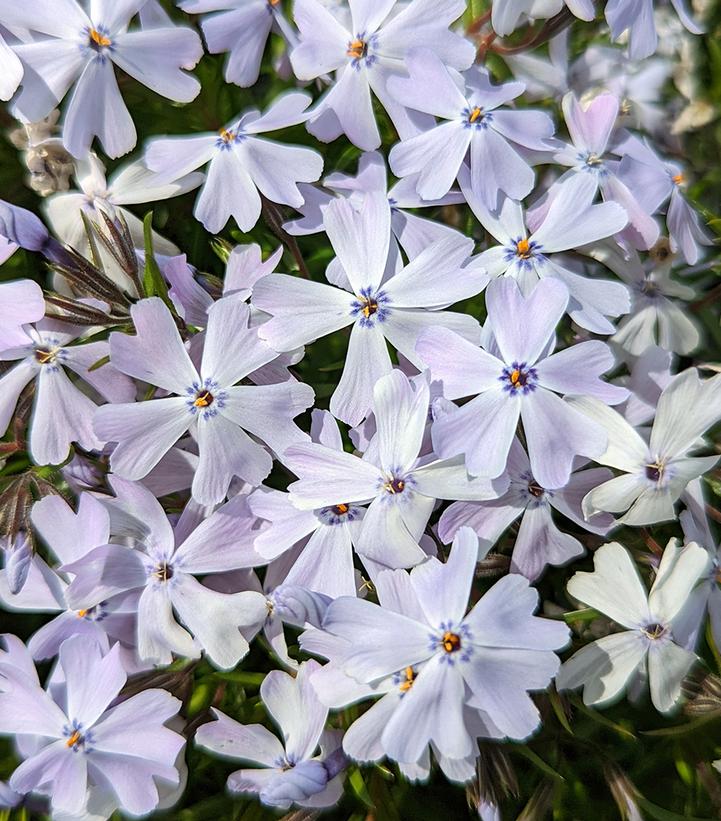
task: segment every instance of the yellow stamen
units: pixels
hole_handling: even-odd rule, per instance
[[[516,369],[511,373],[510,378],[512,385],[516,386],[519,382],[521,374],[520,370]]]
[[[475,107],[471,112],[469,116],[469,122],[474,123],[482,116],[483,112],[480,107]]]
[[[268,0],[268,1],[271,6],[275,6],[279,5],[280,1],[281,0]]]
[[[213,401],[213,397],[211,393],[207,390],[197,396],[193,403],[197,407],[206,407],[210,405]]]
[[[361,59],[365,55],[367,47],[365,41],[359,38],[351,42],[347,50],[347,56],[357,59]]]
[[[399,493],[403,491],[405,487],[405,480],[398,479],[387,482],[384,486],[388,493],[394,494]]]
[[[220,128],[219,134],[222,140],[227,144],[233,141],[235,136],[233,132],[224,128]]]
[[[400,684],[400,689],[402,692],[406,692],[412,688],[416,676],[415,672],[411,666],[406,667],[404,672],[405,676],[405,680]]]
[[[90,29],[89,34],[90,40],[100,47],[107,47],[112,45],[112,40],[102,34],[98,31],[94,29]]]
[[[683,184],[685,182],[685,178],[683,174],[681,173],[680,173],[673,176],[672,180],[675,184],[679,186]]]
[[[335,510],[337,514],[343,514],[347,513],[349,509],[349,505],[345,503],[341,503],[335,506]]]
[[[522,239],[517,242],[517,253],[519,257],[526,258],[530,255],[530,242],[526,239]]]
[[[81,618],[85,617],[88,612],[89,612],[88,609],[82,609],[77,611],[77,618]]]
[[[66,747],[71,747],[78,743],[81,738],[80,732],[76,730],[68,739],[66,742]]]
[[[38,349],[35,353],[36,360],[41,364],[46,364],[52,361],[55,357],[57,351],[49,351]]]
[[[461,649],[461,638],[456,633],[448,632],[444,632],[442,639],[442,646],[446,653],[451,653]]]

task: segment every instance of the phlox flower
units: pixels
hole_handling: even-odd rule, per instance
[[[420,368],[414,345],[423,327],[438,325],[451,328],[467,339],[476,341],[480,327],[470,315],[441,310],[455,302],[480,292],[488,280],[480,266],[473,269],[464,266],[472,251],[472,240],[455,234],[432,244],[400,270],[387,271],[391,216],[387,199],[379,194],[365,196],[358,211],[351,200],[338,198],[332,201],[324,211],[325,228],[342,268],[334,266],[334,286],[308,281],[288,275],[271,275],[258,282],[253,291],[253,304],[272,316],[259,329],[260,337],[278,351],[288,351],[345,327],[352,326],[343,373],[330,401],[330,409],[334,416],[351,425],[361,422],[370,408],[374,383],[393,369],[385,340]]]
[[[651,248],[659,237],[659,226],[638,198],[637,192],[630,189],[619,176],[619,162],[615,131],[621,101],[615,95],[608,93],[599,94],[586,103],[581,102],[570,92],[563,97],[562,108],[572,143],[557,151],[553,156],[555,163],[571,168],[549,190],[549,202],[572,173],[586,173],[594,181],[604,200],[618,202],[626,211],[629,223],[622,235],[633,247],[644,249]],[[547,204],[541,203],[533,212],[537,214],[533,225],[540,219]]]
[[[130,311],[137,330],[136,337],[117,332],[110,335],[111,360],[118,370],[170,393],[166,398],[107,406],[107,410],[95,416],[95,431],[107,441],[117,443],[111,457],[111,468],[117,475],[129,479],[142,479],[188,429],[198,443],[199,460],[192,486],[193,498],[206,505],[222,501],[235,474],[256,486],[270,473],[273,458],[249,434],[258,437],[280,454],[291,444],[308,438],[291,420],[313,403],[313,389],[298,382],[257,386],[236,383],[278,355],[259,338],[256,329],[249,327],[249,309],[238,294],[221,298],[209,311],[200,370],[194,366],[167,307],[159,298],[146,299],[134,305]]]
[[[538,4],[538,0],[504,0],[493,4],[491,21],[494,31],[501,36],[506,36],[514,31],[522,17],[536,17],[535,8]],[[595,15],[593,0],[565,0],[565,4],[577,18],[587,21],[593,20]],[[562,9],[564,4],[563,0],[557,0],[551,5],[543,3],[543,17],[552,17]]]
[[[110,401],[129,401],[136,391],[132,382],[109,363],[93,370],[88,370],[107,356],[109,350],[107,341],[83,342],[80,336],[88,330],[45,318],[34,326],[25,326],[25,339],[12,347],[0,352],[0,360],[18,362],[0,377],[0,433],[7,430],[21,392],[31,381],[35,382],[35,395],[29,435],[29,451],[33,460],[39,465],[58,464],[65,461],[73,441],[86,450],[101,450],[103,443],[93,431],[92,423],[97,407],[96,403],[69,378],[66,369],[76,374],[102,397]]]
[[[295,36],[284,16],[279,0],[181,0],[177,3],[183,11],[193,14],[203,14],[200,25],[210,54],[229,52],[225,67],[224,76],[226,81],[244,87],[253,86],[258,79],[262,59],[270,32],[275,29],[289,40],[294,40]]]
[[[377,578],[386,606],[358,598],[342,597],[331,603],[323,621],[332,666],[360,684],[376,684],[396,675],[396,692],[385,696],[385,717],[379,748],[393,760],[413,765],[424,757],[431,742],[440,755],[456,761],[468,758],[474,751],[474,738],[490,722],[490,736],[525,739],[538,727],[540,716],[527,691],[545,688],[558,669],[559,661],[554,652],[568,642],[568,628],[562,623],[536,617],[537,595],[524,577],[512,573],[499,581],[466,613],[478,556],[478,540],[468,527],[458,532],[446,564],[432,557],[408,573],[402,570],[385,571]],[[332,684],[323,688],[323,698],[332,696]],[[367,749],[368,740],[355,738]],[[368,697],[361,688],[358,698]],[[313,630],[311,641],[318,646]]]
[[[194,576],[217,573],[264,563],[252,548],[252,516],[247,512],[245,496],[236,496],[193,529],[181,518],[174,531],[159,502],[141,485],[113,477],[109,480],[117,498],[105,501],[120,524],[117,533],[111,527],[111,533],[128,537],[128,544],[108,544],[98,547],[79,559],[62,566],[61,570],[75,575],[64,594],[72,610],[87,610],[114,596],[133,592],[139,595],[137,610],[137,646],[140,659],[156,664],[169,664],[175,655],[197,658],[202,650],[218,668],[231,669],[248,652],[249,646],[239,627],[250,627],[262,623],[267,611],[264,596],[252,590],[233,594],[220,593],[198,582]],[[192,508],[188,506],[186,515],[194,516]]]
[[[677,619],[676,632],[679,637],[687,636],[684,645],[691,649],[695,647],[699,633],[705,623],[705,615],[708,614],[708,622],[716,647],[721,647],[721,543],[713,536],[706,512],[706,507],[701,480],[696,478],[689,486],[683,497],[686,507],[679,517],[683,530],[685,544],[695,543],[703,547],[708,553],[708,561],[706,569]]]
[[[285,576],[284,584],[297,586],[335,598],[341,595],[356,595],[357,585],[353,561],[353,546],[359,538],[364,508],[346,502],[313,510],[301,510],[294,506],[289,493],[262,487],[248,497],[248,505],[253,514],[271,523],[268,527],[260,531],[255,540],[254,547],[265,559],[272,560],[292,549],[296,544],[302,543],[302,549]],[[327,411],[314,410],[311,437],[318,444],[343,454],[343,444],[337,423]]]
[[[495,498],[507,488],[507,480],[472,479],[468,475],[462,458],[445,459],[419,458],[429,412],[430,395],[427,383],[421,382],[413,386],[402,371],[395,370],[375,383],[373,408],[377,430],[377,441],[372,458],[363,458],[318,444],[296,445],[285,451],[284,460],[300,479],[289,486],[290,500],[300,510],[321,511],[321,515],[343,519],[356,514],[356,506],[370,502],[355,542],[356,549],[364,557],[391,568],[412,566],[428,556],[418,544],[437,499],[474,499]]]
[[[65,113],[63,132],[64,146],[76,157],[84,156],[95,137],[99,139],[106,154],[114,158],[130,151],[136,144],[137,136],[131,116],[121,96],[114,70],[114,65],[159,94],[177,102],[190,102],[200,91],[200,83],[183,69],[193,69],[203,53],[200,38],[192,28],[172,25],[156,28],[128,31],[129,22],[144,4],[146,0],[94,0],[88,13],[79,0],[42,0],[38,3],[26,4],[3,0],[0,4],[0,18],[5,23],[26,28],[40,35],[34,41],[13,46],[23,65],[24,73],[21,89],[14,102],[15,111],[31,123],[43,119],[60,103],[74,84],[74,89]]]
[[[547,564],[564,565],[586,552],[578,539],[561,531],[555,523],[552,514],[554,510],[568,518],[578,526],[593,533],[605,535],[615,522],[610,515],[594,518],[591,524],[585,521],[581,509],[581,501],[592,488],[611,478],[611,472],[604,468],[590,468],[580,469],[571,474],[566,485],[558,488],[544,488],[534,479],[526,453],[518,439],[513,439],[506,468],[510,481],[508,491],[498,499],[472,502],[456,501],[443,512],[438,525],[439,536],[444,543],[449,543],[461,526],[470,526],[479,538],[481,559],[513,522],[521,516],[520,526],[513,547],[511,572],[521,573],[532,581],[539,577]]]
[[[701,339],[698,324],[683,304],[693,299],[697,293],[691,286],[675,281],[671,275],[670,265],[661,265],[652,260],[643,263],[635,251],[624,253],[618,247],[600,246],[588,252],[596,259],[602,262],[613,271],[627,284],[631,299],[630,310],[619,322],[611,341],[630,356],[639,356],[651,346],[658,345],[668,351],[688,355],[697,349]]]
[[[27,340],[27,335],[21,326],[39,321],[45,314],[45,305],[42,290],[38,284],[31,280],[12,280],[14,281],[0,283],[0,351],[24,345]]]
[[[531,192],[535,178],[534,171],[518,151],[519,147],[541,151],[550,149],[554,126],[548,115],[540,111],[501,109],[524,92],[524,84],[515,82],[492,86],[487,70],[476,67],[467,71],[462,80],[446,68],[441,60],[430,50],[413,48],[406,57],[410,78],[391,78],[388,86],[393,95],[405,105],[440,118],[443,122],[421,134],[403,140],[390,150],[389,165],[399,178],[417,173],[416,191],[425,199],[436,199],[447,194],[468,155],[470,168],[470,187],[489,209],[496,210],[501,192],[512,199],[521,199]]]
[[[232,216],[243,232],[253,228],[261,214],[261,194],[274,202],[299,207],[304,201],[296,183],[317,181],[322,173],[323,161],[319,153],[308,148],[287,145],[264,139],[263,134],[297,124],[307,119],[306,109],[311,100],[309,95],[299,92],[290,92],[276,98],[264,115],[256,109],[248,110],[217,133],[204,133],[186,137],[158,138],[151,140],[146,148],[144,160],[148,168],[158,173],[159,182],[178,180],[209,163],[206,179],[197,198],[193,214],[212,233],[219,233]]]
[[[616,40],[628,31],[628,50],[631,59],[640,60],[648,57],[656,51],[658,39],[654,15],[654,0],[609,0],[605,8],[605,16],[611,31],[611,38]],[[700,34],[704,31],[691,17],[683,0],[671,0],[672,5],[684,27],[692,34]]]
[[[36,660],[54,657],[64,640],[75,635],[83,636],[86,641],[94,642],[105,649],[109,649],[109,638],[122,642],[127,647],[134,645],[137,596],[121,594],[102,601],[92,608],[74,609],[69,606],[65,594],[70,580],[67,575],[53,568],[36,551],[31,555],[26,583],[21,591],[12,591],[6,581],[0,577],[0,599],[5,607],[14,610],[58,614],[32,634],[28,642],[28,650]],[[31,515],[34,530],[62,565],[80,561],[95,548],[108,544],[110,536],[110,515],[100,501],[89,493],[82,493],[75,513],[61,496],[47,496],[34,504]],[[132,657],[123,651],[125,662],[132,661]]]
[[[471,43],[449,29],[450,24],[462,14],[465,8],[464,0],[415,0],[403,5],[394,0],[349,0],[350,20],[348,24],[316,0],[298,0],[294,5],[294,18],[299,30],[299,42],[289,56],[294,71],[299,80],[311,80],[335,72],[335,82],[315,107],[309,130],[326,143],[343,133],[362,150],[373,150],[380,147],[381,141],[372,106],[371,90],[387,111],[401,135],[409,136],[428,124],[428,119],[408,111],[389,91],[389,78],[404,74],[404,63],[409,44],[431,48],[443,63],[457,69],[467,68],[473,61],[476,51]]]
[[[299,236],[317,233],[324,230],[323,213],[326,205],[336,196],[350,197],[362,204],[362,199],[367,195],[381,194],[387,197],[391,210],[392,243],[390,253],[395,259],[399,252],[394,246],[396,242],[402,247],[408,258],[412,259],[433,242],[459,233],[449,225],[421,217],[409,209],[437,207],[465,202],[463,194],[454,189],[443,197],[433,200],[425,200],[416,192],[416,176],[410,176],[398,181],[389,188],[385,161],[380,152],[363,152],[359,159],[357,176],[338,172],[329,175],[322,180],[323,188],[307,185],[300,186],[306,202],[299,208],[301,218],[289,221],[282,226],[289,234]]]
[[[529,294],[539,279],[550,276],[559,278],[568,288],[570,297],[567,309],[570,316],[580,326],[599,334],[614,333],[615,327],[607,317],[615,317],[628,312],[630,305],[628,290],[620,283],[583,275],[569,270],[559,253],[591,244],[617,233],[625,227],[627,219],[624,209],[616,203],[609,202],[593,204],[597,187],[589,175],[577,175],[564,183],[551,203],[541,223],[530,234],[526,227],[523,208],[519,202],[504,197],[497,212],[493,214],[472,191],[466,169],[460,175],[462,189],[471,208],[485,229],[502,244],[484,250],[473,262],[486,269],[490,276],[505,276],[515,278],[525,296]]]
[[[721,418],[721,375],[702,381],[696,369],[690,368],[676,376],[661,393],[649,439],[642,437],[619,413],[590,397],[575,396],[569,400],[572,407],[604,427],[608,435],[608,447],[604,453],[596,455],[596,461],[621,471],[620,475],[591,490],[583,501],[584,515],[588,518],[601,511],[624,514],[617,519],[619,523],[639,526],[674,519],[674,504],[690,481],[712,469],[719,459],[719,455],[703,456],[690,455],[703,446],[702,435]]]
[[[43,690],[31,662],[16,666],[0,653],[0,733],[21,736],[28,753],[10,777],[10,788],[21,794],[35,792],[49,796],[54,813],[78,816],[87,811],[88,789],[95,787],[111,792],[118,807],[133,815],[147,814],[157,807],[159,800],[157,779],[172,784],[179,783],[176,759],[185,742],[183,736],[164,726],[180,709],[180,701],[163,690],[149,689],[113,705],[128,678],[120,661],[118,644],[105,655],[97,644],[81,636],[64,641],[59,652],[59,666],[64,679],[61,686]]]
[[[628,390],[603,382],[600,375],[614,366],[614,358],[608,346],[597,340],[580,343],[556,353],[554,331],[567,308],[569,296],[566,286],[556,277],[546,277],[539,281],[529,296],[524,297],[515,281],[507,277],[493,281],[486,292],[488,320],[484,329],[484,347],[478,347],[444,328],[430,328],[419,335],[416,352],[430,369],[432,381],[439,382],[446,400],[475,397],[460,408],[450,407],[436,417],[431,430],[434,450],[442,459],[464,454],[466,467],[473,476],[497,477],[503,473],[520,418],[523,424],[532,474],[543,488],[562,488],[568,481],[576,455],[596,458],[602,454],[608,440],[603,427],[574,409],[567,399],[562,399],[556,394],[593,396],[602,402],[618,404],[628,397]]]
[[[311,676],[320,666],[313,660],[301,664],[295,677],[275,669],[267,674],[260,687],[260,696],[267,712],[281,731],[283,742],[261,724],[242,725],[218,710],[212,710],[216,720],[202,725],[196,735],[196,743],[202,747],[226,757],[248,761],[257,766],[238,770],[228,777],[227,785],[231,792],[256,794],[261,802],[267,806],[286,810],[293,804],[304,807],[321,808],[333,806],[342,796],[342,773],[347,763],[339,745],[338,732],[325,731],[328,709],[319,702],[310,681]]]
[[[671,250],[674,254],[680,250],[689,266],[696,264],[701,254],[699,246],[712,245],[713,241],[701,224],[699,216],[682,193],[688,182],[684,168],[679,163],[663,161],[646,142],[631,136],[623,142],[624,157],[619,168],[619,176],[630,189],[636,192],[639,199],[649,213],[654,213],[666,205],[666,220]]]
[[[707,564],[708,556],[704,549],[693,543],[682,548],[673,539],[665,549],[654,583],[647,594],[633,560],[627,550],[617,542],[604,545],[594,554],[594,572],[577,572],[566,586],[571,595],[607,616],[626,630],[606,636],[582,648],[563,664],[556,680],[558,689],[571,689],[584,685],[583,700],[588,705],[603,704],[615,698],[636,678],[648,679],[652,703],[659,712],[666,713],[672,710],[680,698],[682,680],[696,659],[694,652],[681,647],[675,637],[675,620]]]
[[[83,255],[89,250],[88,240],[81,213],[85,213],[91,220],[103,225],[100,212],[105,213],[112,221],[121,214],[127,225],[136,248],[144,248],[143,223],[125,206],[158,201],[181,194],[200,184],[203,175],[191,174],[175,182],[159,184],[155,174],[136,161],[125,165],[107,181],[105,173],[105,166],[95,154],[89,153],[85,159],[76,161],[75,168],[75,177],[79,190],[54,194],[46,200],[45,211],[50,226],[60,240]],[[168,255],[178,252],[174,245],[154,232],[153,237],[153,249],[158,254]]]

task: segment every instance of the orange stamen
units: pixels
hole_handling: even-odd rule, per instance
[[[450,653],[454,652],[460,649],[461,645],[461,639],[456,633],[448,632],[444,632],[442,639],[442,645],[445,652]]]
[[[90,29],[89,36],[92,42],[101,47],[107,47],[112,45],[112,40],[107,37],[94,29]]]
[[[71,747],[78,743],[81,737],[80,732],[76,730],[68,739],[66,742],[66,747]]]
[[[405,668],[405,681],[401,682],[400,689],[403,693],[409,691],[413,685],[416,676],[415,672],[411,666]]]
[[[483,112],[480,107],[475,107],[471,112],[469,116],[469,122],[474,123],[482,116]]]
[[[347,52],[347,56],[357,59],[361,58],[365,55],[367,46],[365,42],[361,39],[356,39],[350,43]]]

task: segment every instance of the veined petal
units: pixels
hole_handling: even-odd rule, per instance
[[[114,40],[115,47],[111,53],[113,62],[144,85],[161,95],[177,102],[191,102],[200,92],[200,81],[181,70],[192,68],[203,56],[203,47],[198,35],[192,28],[181,26],[166,27],[131,31],[115,35]]]
[[[351,306],[353,299],[352,295],[340,289],[322,283],[318,283],[283,274],[272,274],[260,280],[254,288],[252,300],[254,306],[270,314],[271,318],[258,328],[258,335],[276,350],[281,351],[293,350],[301,345],[311,342],[348,325],[354,321]]]
[[[94,138],[98,137],[106,154],[113,159],[127,153],[136,145],[137,135],[133,121],[120,93],[111,61],[97,57],[88,61],[76,85],[65,113],[63,135],[64,145],[74,157],[83,157],[90,147]]]
[[[339,451],[316,444],[298,444],[287,449],[283,455],[284,462],[300,479],[289,486],[291,502],[301,509],[313,509],[331,505],[352,502],[363,502],[374,498],[383,479],[381,471],[370,463],[344,451]]]
[[[262,725],[247,725],[239,723],[218,710],[212,709],[216,720],[201,725],[196,734],[195,741],[202,747],[223,756],[242,759],[268,767],[272,767],[278,759],[284,758],[285,750],[277,737]]]
[[[378,380],[393,369],[385,338],[378,322],[371,327],[365,327],[357,321],[352,327],[344,369],[340,380],[331,398],[330,409],[334,416],[350,425],[356,425],[367,415],[371,408],[373,387]]]
[[[571,595],[622,625],[631,629],[638,629],[650,623],[652,618],[647,601],[647,595],[635,565],[627,550],[618,543],[613,542],[602,546],[594,555],[594,572],[577,572],[568,584],[568,590]]]
[[[190,426],[194,419],[187,406],[186,398],[172,397],[136,403],[104,405],[96,410],[93,428],[102,441],[117,443],[111,457],[112,470],[125,479],[142,479],[161,459]]]

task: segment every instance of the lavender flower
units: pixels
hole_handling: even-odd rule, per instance
[[[391,568],[412,566],[428,557],[418,543],[437,499],[494,499],[508,487],[505,479],[491,481],[469,477],[462,459],[418,459],[428,417],[430,396],[427,384],[412,385],[402,371],[396,370],[376,382],[373,407],[377,429],[377,446],[363,458],[317,444],[299,445],[288,448],[284,457],[288,465],[301,479],[289,486],[290,500],[299,509],[325,511],[325,515],[342,518],[355,511],[355,505],[370,503],[356,540],[356,549],[364,557]]]
[[[524,84],[515,82],[494,86],[486,69],[470,68],[465,74],[465,89],[433,51],[412,48],[407,57],[410,79],[392,78],[387,85],[392,94],[406,106],[441,118],[444,122],[417,136],[405,139],[390,150],[389,161],[393,172],[400,177],[417,174],[416,191],[425,199],[437,199],[449,191],[467,155],[470,159],[470,188],[490,210],[496,210],[501,193],[513,199],[522,199],[532,190],[535,177],[533,170],[517,149],[521,147],[543,151],[552,147],[549,140],[555,130],[551,119],[544,112],[500,110],[501,106],[523,94]]]
[[[446,399],[476,397],[458,409],[452,406],[435,420],[432,430],[434,450],[442,459],[464,454],[468,472],[476,476],[499,477],[503,472],[520,417],[523,423],[532,474],[542,487],[562,487],[568,482],[575,456],[600,457],[607,440],[601,425],[592,423],[556,394],[595,396],[602,403],[619,404],[629,395],[625,389],[602,382],[599,376],[615,364],[609,348],[599,341],[589,341],[550,355],[554,345],[554,329],[567,308],[568,290],[555,276],[540,280],[528,297],[523,296],[514,280],[505,278],[494,281],[487,290],[488,321],[486,326],[484,348],[478,348],[446,329],[431,328],[420,334],[416,351],[430,369],[432,380],[440,382]]]
[[[657,35],[654,17],[653,0],[609,0],[605,8],[605,16],[611,30],[612,39],[617,40],[624,32],[628,32],[629,42],[629,54],[633,59],[640,60],[649,56],[655,52],[657,47]],[[704,31],[694,21],[687,10],[684,0],[670,0],[684,27],[692,34],[699,34]]]
[[[695,543],[682,548],[672,540],[665,549],[652,590],[647,594],[629,552],[618,543],[606,544],[595,553],[593,573],[581,572],[575,574],[568,585],[569,594],[600,611],[627,630],[604,637],[584,647],[564,663],[557,677],[558,689],[571,689],[585,684],[583,697],[586,704],[605,704],[619,695],[634,678],[648,679],[653,705],[662,713],[670,712],[680,698],[681,682],[696,658],[694,653],[680,646],[675,640],[674,621],[707,563],[707,552]]]
[[[41,688],[32,664],[19,669],[0,654],[0,733],[19,735],[32,741],[34,749],[9,779],[11,788],[21,794],[36,792],[49,796],[54,813],[78,815],[86,811],[88,789],[97,786],[112,793],[116,806],[134,815],[144,814],[156,809],[159,799],[155,778],[177,784],[179,777],[174,761],[185,743],[183,736],[167,728],[164,724],[178,712],[181,703],[164,690],[147,690],[113,706],[128,677],[119,660],[118,645],[105,655],[95,643],[78,637],[67,639],[60,648],[59,663],[64,679],[61,687],[45,691]]]
[[[159,298],[146,299],[134,305],[130,312],[139,334],[133,337],[117,332],[110,335],[111,360],[119,370],[174,395],[168,397],[139,403],[109,405],[95,417],[95,431],[106,441],[118,443],[111,456],[112,471],[127,479],[142,479],[182,435],[191,428],[199,449],[199,465],[193,480],[193,497],[205,505],[222,501],[234,474],[256,485],[269,473],[273,462],[266,450],[247,435],[258,436],[278,453],[307,437],[290,420],[312,404],[313,391],[299,382],[258,386],[236,385],[241,379],[278,355],[258,338],[256,329],[249,327],[249,309],[238,294],[221,298],[209,311],[200,370],[196,370],[184,346],[168,309]]]
[[[544,488],[534,479],[526,453],[518,440],[514,439],[510,449],[507,467],[510,483],[508,491],[499,499],[473,502],[457,501],[450,505],[443,513],[439,522],[439,535],[444,543],[450,542],[460,527],[469,525],[478,536],[482,557],[490,549],[509,526],[520,516],[521,522],[513,547],[511,571],[521,573],[532,581],[539,577],[547,564],[556,565],[566,564],[584,553],[583,545],[574,537],[561,531],[553,521],[552,512],[556,510],[580,527],[593,533],[605,535],[614,523],[613,517],[608,514],[594,518],[591,523],[584,521],[580,503],[590,490],[612,477],[611,472],[603,468],[588,468],[574,471],[565,486],[557,488]]]
[[[478,551],[477,539],[469,528],[459,530],[446,565],[432,558],[408,574],[401,570],[382,572],[377,582],[390,606],[384,607],[358,598],[340,597],[330,605],[323,621],[323,631],[331,635],[325,646],[331,657],[331,665],[362,684],[374,684],[396,674],[402,696],[385,723],[380,739],[383,751],[396,761],[411,764],[419,761],[431,741],[442,756],[455,760],[464,759],[472,754],[474,736],[490,722],[494,734],[520,739],[528,737],[538,726],[539,714],[527,691],[545,687],[559,667],[555,652],[568,642],[568,629],[564,624],[532,616],[538,597],[522,576],[510,575],[497,582],[466,615]],[[466,724],[467,708],[477,719]],[[319,644],[312,632],[310,638],[316,648]]]
[[[334,287],[285,275],[272,275],[261,280],[254,288],[253,304],[273,317],[259,328],[260,335],[276,350],[287,351],[350,325],[352,329],[343,374],[331,399],[330,410],[338,418],[352,426],[360,422],[370,408],[374,383],[392,369],[386,340],[418,366],[420,362],[414,350],[417,336],[425,326],[438,325],[453,329],[467,339],[478,339],[478,325],[471,316],[441,310],[455,302],[481,291],[488,280],[483,270],[462,267],[471,253],[471,241],[461,236],[448,237],[429,246],[405,267],[386,275],[390,233],[390,210],[386,199],[377,194],[367,196],[358,211],[348,199],[335,199],[323,212],[326,231],[343,269],[334,269]]]
[[[674,504],[691,480],[712,469],[719,459],[719,455],[705,456],[689,456],[703,445],[702,435],[721,418],[721,375],[702,381],[696,369],[690,368],[675,377],[662,392],[658,402],[655,418],[648,442],[618,413],[590,397],[571,397],[570,405],[603,426],[608,434],[608,448],[604,453],[596,455],[596,461],[620,470],[621,474],[592,490],[583,501],[584,514],[588,518],[600,511],[623,514],[617,522],[639,526],[675,518]]]
[[[130,0],[122,3],[99,0],[93,3],[89,14],[78,0],[61,0],[43,13],[34,5],[1,0],[0,17],[4,24],[19,26],[45,35],[35,41],[16,45],[14,50],[26,69],[21,90],[14,103],[15,110],[25,119],[35,122],[44,118],[62,101],[71,86],[76,83],[66,110],[63,137],[66,148],[76,157],[83,157],[97,136],[109,157],[117,157],[128,152],[135,146],[137,137],[133,122],[120,93],[114,71],[114,65],[158,93],[178,102],[190,102],[200,91],[200,83],[182,69],[192,69],[203,54],[202,45],[196,32],[186,27],[169,25],[165,27],[128,31],[128,24],[146,0]]]
[[[195,206],[194,215],[211,233],[219,233],[232,215],[241,231],[249,231],[256,224],[261,212],[261,194],[272,201],[298,207],[304,203],[297,186],[297,182],[313,182],[320,177],[324,165],[321,155],[311,149],[281,144],[264,139],[259,135],[303,122],[307,117],[306,109],[311,100],[308,95],[298,92],[290,92],[277,98],[262,116],[257,109],[248,110],[217,133],[205,133],[182,138],[154,139],[148,145],[144,158],[148,168],[158,173],[159,182],[168,182],[178,180],[209,163],[208,172]]]
[[[328,710],[318,701],[309,679],[320,665],[311,660],[301,665],[295,677],[281,671],[272,671],[264,678],[260,691],[264,706],[281,731],[284,743],[261,724],[242,725],[217,710],[213,710],[216,720],[199,727],[195,741],[201,746],[221,755],[245,760],[260,767],[239,770],[228,776],[228,787],[232,792],[257,794],[262,804],[287,810],[293,803],[303,807],[323,808],[333,806],[342,795],[342,771],[347,763],[339,747],[338,733],[324,731]],[[315,754],[320,743],[320,754]]]
[[[291,42],[296,38],[284,16],[279,0],[181,0],[178,4],[184,11],[194,14],[204,14],[200,24],[210,54],[229,52],[224,74],[226,81],[244,87],[253,86],[258,79],[262,59],[268,38],[272,30],[277,30]]]
[[[615,317],[630,310],[629,292],[622,284],[583,275],[569,269],[559,253],[591,244],[621,231],[627,223],[626,212],[616,203],[593,204],[597,187],[589,175],[576,175],[561,185],[542,221],[529,236],[521,204],[504,197],[496,214],[492,213],[472,191],[467,171],[463,169],[460,176],[462,189],[472,210],[486,230],[501,243],[482,252],[473,262],[486,269],[490,275],[513,277],[525,295],[529,294],[539,279],[550,276],[559,278],[569,290],[568,313],[576,323],[596,333],[614,333],[614,325],[607,317]]]
[[[134,395],[134,385],[110,364],[89,370],[108,355],[108,343],[103,341],[70,344],[80,337],[84,329],[44,318],[35,327],[26,326],[25,340],[16,346],[0,352],[0,360],[18,362],[0,378],[0,433],[7,430],[21,392],[31,381],[35,381],[35,397],[29,437],[29,451],[34,461],[41,465],[62,463],[67,458],[71,443],[76,442],[86,450],[101,450],[103,442],[93,432],[92,422],[97,408],[96,402],[78,388],[67,376],[66,367],[109,401],[127,401]]]
[[[389,114],[402,136],[409,136],[428,125],[429,119],[407,111],[405,105],[394,98],[389,89],[389,79],[403,74],[406,53],[410,43],[432,49],[445,64],[458,69],[467,68],[475,58],[473,45],[447,28],[464,12],[465,4],[460,0],[412,0],[400,9],[396,0],[374,3],[367,0],[349,0],[350,18],[349,25],[316,0],[298,0],[294,6],[294,18],[299,30],[299,43],[290,54],[291,65],[299,80],[312,80],[336,71],[336,81],[315,107],[309,129],[318,139],[327,142],[345,133],[352,142],[364,151],[378,148],[381,141],[372,106],[371,89]]]
[[[131,546],[109,544],[96,548],[79,560],[67,563],[60,569],[75,575],[64,596],[74,610],[87,610],[114,596],[132,591],[140,593],[137,608],[137,645],[140,658],[156,664],[170,664],[173,654],[197,658],[202,648],[217,667],[225,669],[233,668],[248,651],[248,643],[238,628],[261,624],[267,613],[264,596],[253,591],[230,594],[219,593],[198,582],[195,576],[263,564],[263,559],[253,551],[250,531],[254,520],[247,511],[244,496],[236,497],[192,529],[182,518],[174,531],[162,508],[153,495],[140,485],[113,477],[110,482],[118,498],[107,502],[119,525],[119,535],[130,536]],[[187,630],[176,621],[174,611],[186,626]],[[187,510],[192,522],[193,511],[190,506]]]

